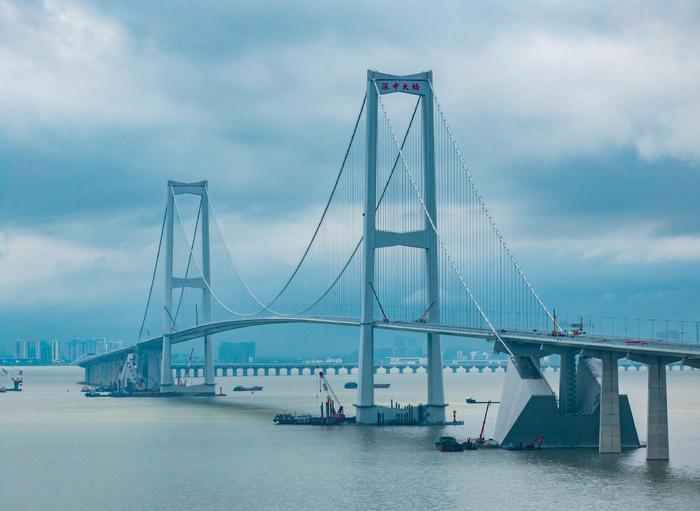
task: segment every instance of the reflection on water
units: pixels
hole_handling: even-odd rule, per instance
[[[228,396],[221,398],[155,399],[85,399],[79,391],[81,374],[78,368],[29,368],[26,389],[21,395],[0,394],[0,450],[6,462],[0,464],[0,509],[44,510],[116,509],[296,509],[322,506],[332,509],[495,509],[590,508],[695,509],[700,495],[700,439],[697,389],[700,371],[669,373],[669,412],[671,436],[671,462],[646,462],[644,449],[626,451],[619,455],[599,455],[593,448],[515,452],[494,449],[460,453],[437,453],[433,443],[442,433],[462,438],[478,435],[485,405],[467,405],[464,398],[499,399],[504,374],[445,375],[446,395],[465,427],[321,427],[273,426],[272,417],[281,411],[316,412],[316,380],[311,376],[218,378]],[[385,375],[377,380],[391,382],[391,389],[376,391],[377,402],[398,401],[402,403],[425,401],[425,375]],[[641,438],[646,436],[646,374],[620,373],[621,391],[628,393]],[[330,380],[346,409],[351,410],[356,392],[342,387],[351,376],[330,376]],[[262,384],[265,390],[256,394],[230,392],[235,384]],[[487,432],[493,431],[498,407],[488,417]],[[555,387],[557,374],[546,374]]]

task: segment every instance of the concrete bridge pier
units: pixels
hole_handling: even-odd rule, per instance
[[[621,453],[620,406],[618,375],[618,362],[619,356],[612,352],[605,352],[600,355],[602,364],[600,402],[599,453]]]
[[[435,334],[428,334],[427,347],[428,347],[427,374],[428,383],[427,410],[427,421],[433,423],[438,423],[445,422],[445,413],[447,405],[444,396],[444,379],[441,346],[439,335]]]
[[[667,407],[666,361],[660,357],[656,357],[648,362],[648,398],[647,435],[647,460],[669,460],[669,453],[668,420]]]
[[[161,354],[158,350],[150,349],[140,351],[138,357],[137,357],[140,369],[140,375],[144,382],[146,388],[150,389],[160,384],[160,379],[161,375],[160,370]]]
[[[600,453],[620,452],[622,446],[633,448],[639,447],[639,441],[627,397],[618,394],[617,363],[619,355],[608,352],[582,352],[560,347],[555,349],[562,357],[559,403],[536,361],[554,351],[509,342],[510,352],[514,354],[509,363],[498,413],[494,439],[505,446],[522,444],[526,445],[542,435],[547,447],[598,447]],[[503,349],[498,345],[494,345],[497,351]],[[576,364],[576,353],[580,357]]]
[[[160,386],[161,392],[167,391],[169,392],[174,383],[171,361],[171,355],[170,336],[166,334],[163,335],[161,356],[161,361]]]
[[[359,362],[357,412],[356,415],[358,423],[365,424],[372,424],[376,422],[376,413],[374,409],[374,367],[373,352],[374,348],[373,337],[373,329],[372,325],[363,324],[360,328],[360,345]]]
[[[215,385],[214,363],[213,356],[213,341],[209,335],[205,335],[204,340],[205,363],[204,374],[205,381],[204,383],[205,385],[214,387]]]
[[[575,352],[566,350],[560,353],[561,360],[560,365],[559,398],[559,408],[561,414],[575,413],[577,401],[576,394],[576,363]]]

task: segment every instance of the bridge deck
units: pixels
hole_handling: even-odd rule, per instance
[[[668,342],[657,340],[650,341],[616,338],[606,339],[586,336],[566,337],[557,337],[541,332],[526,332],[502,330],[498,333],[504,341],[534,345],[550,351],[565,348],[575,348],[588,355],[603,352],[615,352],[624,357],[658,356],[667,358],[683,360],[694,366],[700,366],[700,345]],[[201,337],[238,329],[277,324],[315,324],[360,327],[360,320],[353,318],[283,317],[268,317],[225,321],[203,325],[175,332],[170,335],[171,343],[179,343]],[[492,342],[498,340],[490,330],[417,322],[388,322],[378,321],[373,325],[379,329],[421,333],[434,333],[444,335],[482,339]],[[162,335],[115,351],[83,358],[76,363],[82,367],[138,350],[158,348],[162,342]]]

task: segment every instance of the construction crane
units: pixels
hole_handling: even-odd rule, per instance
[[[125,363],[120,373],[119,380],[119,388],[123,391],[129,393],[133,392],[138,382],[138,375],[136,367],[136,360],[133,353],[128,353]]]
[[[333,389],[322,370],[317,367],[318,380],[319,384],[319,392],[321,393],[326,392],[325,407],[325,414],[328,419],[344,419],[344,409]],[[324,405],[321,403],[321,411],[323,416]],[[339,407],[337,411],[335,408],[335,402]]]
[[[426,322],[426,319],[425,319],[431,309],[435,304],[437,302],[433,301],[427,308],[423,313],[417,321],[416,319],[417,322],[424,323]]]
[[[13,386],[12,391],[21,391],[23,383],[23,370],[12,370],[11,372],[4,368],[2,368],[2,372],[9,377],[12,382],[13,382]]]
[[[188,360],[186,367],[186,375],[189,375],[190,367],[191,369],[191,364],[193,357],[194,348],[192,348],[189,355]],[[186,386],[187,382],[187,378],[181,379],[179,376],[176,383],[181,386]]]
[[[481,427],[480,434],[478,440],[480,442],[484,442],[484,434],[485,426],[489,409],[491,404],[491,400],[487,401],[487,405]]]

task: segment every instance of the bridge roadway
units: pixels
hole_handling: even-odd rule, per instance
[[[565,336],[556,337],[543,332],[527,332],[508,330],[499,330],[499,337],[509,345],[514,344],[538,347],[542,352],[557,353],[563,349],[567,350],[576,349],[582,355],[593,355],[603,352],[609,352],[620,358],[628,358],[638,360],[648,357],[661,357],[671,362],[680,361],[692,367],[700,368],[700,346],[688,343],[677,343],[658,340],[641,341],[632,339],[616,338],[601,338],[586,336]],[[360,327],[360,320],[352,318],[286,317],[265,317],[233,320],[211,323],[177,331],[170,334],[170,343],[174,344],[238,329],[277,324],[314,324],[356,327]],[[459,327],[425,322],[408,322],[374,321],[374,328],[406,332],[427,333],[481,339],[491,342],[499,342],[491,330]],[[162,343],[162,335],[115,351],[83,358],[76,363],[83,368],[117,357],[121,359],[125,354],[146,349],[159,348]]]

